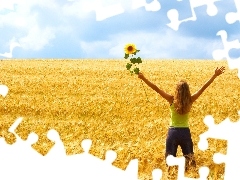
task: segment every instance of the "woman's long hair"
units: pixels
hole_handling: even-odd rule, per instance
[[[191,95],[190,91],[189,86],[185,80],[182,80],[177,84],[174,97],[174,101],[175,111],[180,114],[182,115],[188,113],[190,110],[192,106],[192,102]]]

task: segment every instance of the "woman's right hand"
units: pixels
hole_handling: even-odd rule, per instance
[[[144,77],[144,75],[140,72],[139,71],[138,78],[143,79]]]

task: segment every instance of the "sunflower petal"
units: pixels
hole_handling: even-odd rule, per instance
[[[136,46],[135,44],[126,44],[124,50],[126,55],[127,54],[133,54],[137,51]]]

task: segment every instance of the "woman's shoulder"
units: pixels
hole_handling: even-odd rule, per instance
[[[169,102],[171,108],[172,107],[174,106],[174,99],[171,99],[173,100]]]
[[[169,101],[170,106],[173,104],[174,100],[174,96],[173,95]]]

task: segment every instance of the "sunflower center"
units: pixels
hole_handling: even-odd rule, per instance
[[[130,45],[127,49],[129,50],[127,51],[133,51],[133,47],[131,46]]]

